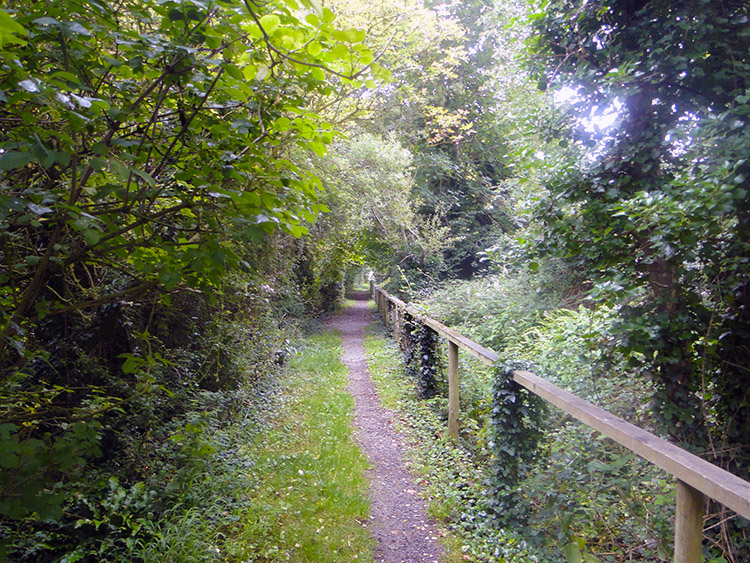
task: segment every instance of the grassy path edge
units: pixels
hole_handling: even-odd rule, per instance
[[[373,542],[365,525],[368,519],[369,503],[365,475],[368,462],[352,437],[353,399],[347,392],[347,369],[340,360],[342,351],[340,334],[330,330],[308,337],[301,353],[290,363],[282,382],[283,390],[266,430],[248,445],[257,461],[252,471],[258,476],[242,534],[257,551],[254,561],[372,561]]]

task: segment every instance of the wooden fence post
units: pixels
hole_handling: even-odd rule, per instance
[[[704,494],[689,485],[678,479],[676,485],[677,489],[676,510],[674,563],[702,563],[703,514],[705,499]]]
[[[449,387],[449,392],[448,433],[454,440],[458,440],[459,432],[459,417],[460,413],[459,396],[459,377],[458,366],[459,352],[457,344],[449,340],[449,361],[448,365]]]
[[[392,315],[393,329],[393,337],[397,345],[400,341],[401,337],[400,308],[398,306],[394,304]]]

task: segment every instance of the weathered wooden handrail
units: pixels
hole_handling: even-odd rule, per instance
[[[528,371],[513,371],[513,379],[520,385],[674,476],[677,480],[675,547],[674,563],[700,563],[702,559],[701,546],[705,495],[723,504],[740,515],[750,519],[750,483],[671,443],[640,428],[564,390]],[[455,440],[458,436],[459,412],[458,348],[462,349],[488,365],[494,365],[500,358],[496,353],[472,341],[454,330],[427,316],[372,283],[371,292],[385,323],[392,308],[392,322],[395,331],[401,331],[402,315],[406,312],[419,322],[430,327],[449,341],[449,433]]]

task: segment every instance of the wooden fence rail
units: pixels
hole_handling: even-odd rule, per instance
[[[513,378],[516,382],[574,417],[674,476],[677,490],[674,562],[679,563],[700,563],[702,558],[703,513],[706,495],[746,518],[750,519],[750,483],[669,442],[650,433],[560,388],[528,371],[514,371]],[[500,359],[497,354],[422,313],[372,283],[371,292],[384,322],[392,327],[397,338],[403,328],[404,315],[409,314],[414,320],[430,327],[448,340],[449,415],[448,430],[451,437],[457,440],[459,429],[459,348],[489,365],[493,365]]]

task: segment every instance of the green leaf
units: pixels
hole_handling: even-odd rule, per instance
[[[185,20],[185,16],[181,10],[177,8],[172,8],[168,13],[168,18],[172,21],[181,21]]]
[[[307,50],[310,55],[314,57],[319,55],[322,51],[322,46],[319,42],[315,41],[308,45]]]
[[[302,4],[306,7],[314,10],[316,14],[321,15],[322,13],[322,6],[320,0],[301,0]]]
[[[243,68],[242,73],[244,78],[249,81],[254,79],[257,75],[258,71],[258,67],[254,65],[249,65]]]
[[[125,360],[122,366],[122,371],[126,374],[132,374],[137,372],[144,363],[143,359],[131,353],[123,353],[117,357]]]
[[[92,246],[97,244],[101,238],[101,234],[95,229],[88,228],[84,230],[82,234],[87,244]]]
[[[291,123],[292,123],[290,119],[286,117],[281,117],[274,122],[273,127],[276,131],[283,132],[287,131],[291,127]]]
[[[293,235],[296,239],[306,234],[309,232],[307,228],[303,226],[299,225],[289,225],[289,233]]]
[[[346,33],[350,42],[355,43],[360,43],[364,41],[366,37],[366,31],[359,29],[348,29]]]
[[[154,187],[156,186],[156,182],[154,178],[149,174],[137,168],[133,167],[131,169],[134,174],[139,177],[146,181],[149,186]]]
[[[43,17],[35,19],[32,23],[38,26],[59,26],[60,22],[56,19],[51,17]]]
[[[583,563],[583,558],[581,552],[578,546],[574,541],[565,545],[562,550],[563,554],[566,559],[567,563]]]
[[[337,43],[334,47],[330,52],[334,59],[342,59],[350,55],[350,50],[345,44],[341,43]]]
[[[8,151],[1,154],[0,157],[0,170],[6,171],[24,166],[36,159],[33,154],[29,152]]]
[[[267,65],[262,65],[258,67],[257,73],[255,77],[255,79],[259,81],[263,81],[270,73],[270,69]]]
[[[329,24],[334,22],[336,18],[336,15],[328,7],[324,7],[322,11],[322,17],[324,22]]]
[[[115,160],[110,160],[110,171],[118,178],[122,181],[127,181],[130,175],[130,171],[128,167],[123,163],[119,161]]]
[[[19,36],[24,36],[28,34],[28,32],[23,26],[18,23],[4,10],[0,9],[0,47],[11,44],[15,44],[23,46],[27,44],[27,42]]]
[[[308,145],[312,151],[316,153],[318,156],[323,157],[327,154],[327,149],[325,145],[318,142],[312,141],[308,143]]]
[[[260,18],[260,25],[270,37],[278,28],[280,24],[280,18],[273,14],[266,14]]]

